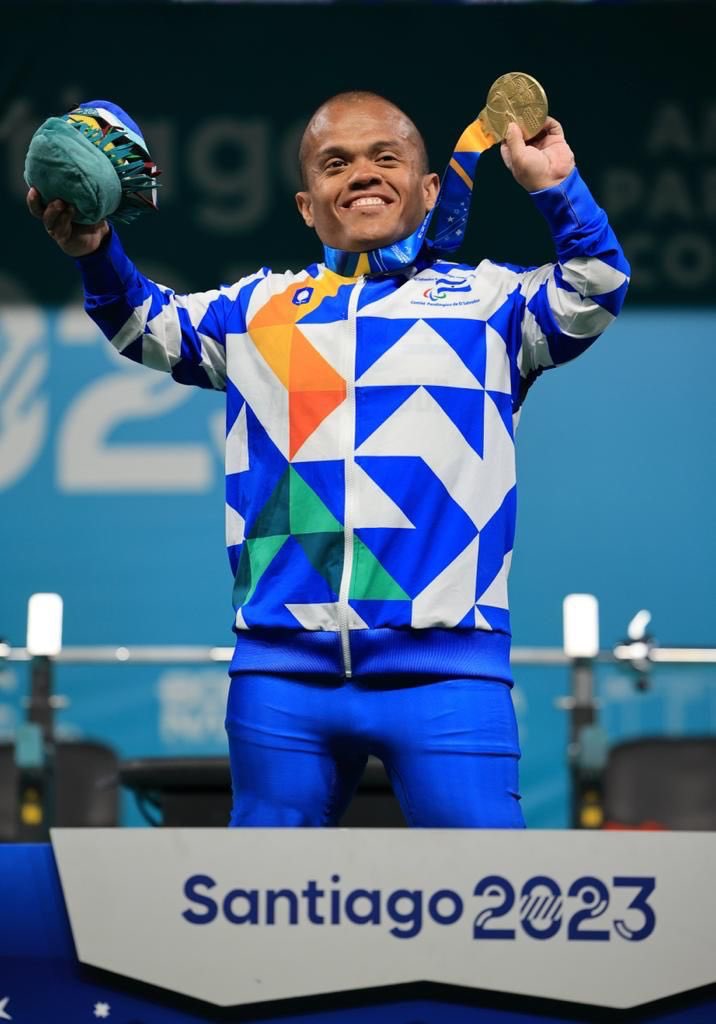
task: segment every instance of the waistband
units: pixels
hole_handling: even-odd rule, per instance
[[[491,679],[513,685],[509,658],[511,639],[508,633],[475,629],[396,629],[386,628],[351,630],[350,646],[353,677],[399,674],[434,675]],[[255,628],[247,631],[237,631],[237,639],[229,671],[233,674],[248,672],[344,676],[344,667],[340,636],[338,632]]]

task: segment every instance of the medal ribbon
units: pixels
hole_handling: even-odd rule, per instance
[[[460,135],[441,181],[440,191],[435,206],[429,211],[417,230],[407,237],[392,244],[364,252],[349,252],[324,245],[324,260],[327,267],[341,276],[357,276],[363,274],[390,272],[413,265],[421,252],[425,251],[434,256],[453,253],[463,242],[468,219],[477,165],[482,153],[493,146],[497,140],[477,117]],[[431,237],[426,236],[432,223]]]

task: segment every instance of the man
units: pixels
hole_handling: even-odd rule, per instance
[[[77,258],[86,290],[86,309],[120,352],[185,382],[227,391],[227,542],[234,578],[236,644],[227,714],[234,793],[233,825],[317,825],[338,823],[370,753],[382,758],[409,824],[425,826],[522,827],[517,778],[519,747],[510,693],[508,583],[515,519],[514,422],[528,388],[543,370],[582,353],[619,311],[629,270],[610,227],[579,177],[560,125],[553,118],[530,144],[513,124],[501,149],[504,162],[547,219],[554,235],[558,262],[530,270],[483,261],[477,268],[437,260],[423,244],[406,264],[405,255],[438,197],[439,179],[428,170],[423,142],[412,121],[390,102],[370,92],[338,94],[320,107],[308,124],[300,150],[305,187],[296,197],[300,214],[324,244],[325,261],[294,274],[263,270],[227,288],[181,297],[139,274],[106,223],[82,228],[62,201],[43,204],[32,189],[27,202],[63,251]]]

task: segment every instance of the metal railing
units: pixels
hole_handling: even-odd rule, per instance
[[[567,752],[571,781],[571,823],[576,828],[598,827],[602,824],[601,801],[601,777],[608,751],[607,739],[598,723],[599,704],[595,696],[595,669],[598,664],[618,664],[630,669],[634,675],[636,690],[646,690],[649,685],[649,674],[655,665],[716,665],[716,647],[661,647],[646,632],[649,614],[641,611],[628,628],[629,640],[605,650],[587,647],[576,656],[574,644],[561,647],[513,647],[511,654],[511,664],[530,666],[564,666],[570,669],[570,693],[556,700],[557,707],[569,714],[569,738]],[[44,810],[33,826],[24,825],[27,838],[43,838],[51,819],[51,779],[55,712],[66,705],[63,698],[53,692],[54,665],[76,665],[229,664],[234,647],[191,645],[85,645],[64,646],[52,654],[35,655],[26,647],[14,647],[0,641],[0,662],[28,663],[30,670],[30,694],[27,702],[27,722],[18,729],[16,747],[21,791],[19,805],[22,814],[23,792],[45,802]]]
[[[230,662],[234,648],[225,646],[180,645],[76,645],[64,647],[51,661],[61,664],[109,664],[130,662],[134,664],[206,664]],[[662,647],[639,642],[620,644],[611,649],[600,650],[591,661],[599,663],[629,663],[644,660],[649,664],[716,664],[716,648],[704,647]],[[575,661],[560,647],[534,647],[522,646],[511,648],[511,663],[517,665],[570,665]],[[33,657],[25,647],[13,647],[0,641],[0,661],[21,662],[31,661]]]

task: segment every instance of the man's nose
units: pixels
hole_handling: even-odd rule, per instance
[[[379,169],[370,159],[366,158],[355,160],[349,182],[350,188],[363,188],[367,186],[376,184],[382,182],[382,176]]]

